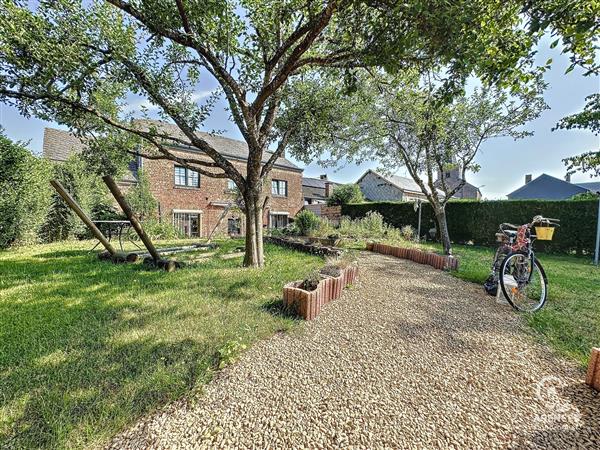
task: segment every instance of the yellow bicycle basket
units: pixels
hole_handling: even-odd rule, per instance
[[[535,226],[536,236],[538,240],[544,240],[551,241],[553,238],[554,231],[555,227]]]

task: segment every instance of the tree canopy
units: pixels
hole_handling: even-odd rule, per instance
[[[460,91],[467,76],[475,74],[488,81],[515,88],[536,76],[537,69],[532,69],[536,43],[546,31],[561,36],[575,63],[597,72],[592,56],[597,28],[598,2],[555,0],[538,1],[520,0],[424,0],[371,2],[356,0],[249,0],[221,1],[177,0],[170,2],[131,0],[94,0],[87,2],[60,0],[39,3],[34,7],[22,0],[0,0],[0,101],[14,105],[25,115],[65,124],[88,139],[92,150],[105,162],[134,154],[153,159],[169,159],[211,177],[233,179],[244,198],[247,219],[246,260],[247,265],[262,265],[262,212],[266,201],[262,186],[275,162],[298,131],[297,127],[275,127],[289,83],[320,70],[338,70],[348,89],[352,90],[358,68],[383,67],[392,73],[416,66],[437,66],[445,68],[446,93]],[[224,98],[231,117],[248,145],[249,155],[245,170],[239,170],[196,132],[211,113],[219,98]],[[173,134],[154,124],[134,122],[124,103],[129,94],[143,97],[157,108],[160,117],[175,124],[180,132]],[[211,78],[220,87],[204,100],[199,100],[197,93]],[[173,148],[191,148],[201,153],[180,154]]]

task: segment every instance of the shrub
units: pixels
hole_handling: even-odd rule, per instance
[[[408,241],[411,241],[415,239],[416,232],[414,228],[410,225],[404,225],[400,230],[400,232],[403,238]]]
[[[308,236],[312,235],[314,231],[318,229],[320,225],[320,220],[312,211],[308,210],[301,210],[296,216],[294,222],[295,225],[298,229],[300,234]]]
[[[129,190],[125,197],[129,205],[137,217],[142,221],[156,217],[158,210],[158,203],[151,192],[149,178],[143,170],[139,170],[137,177],[137,184]]]
[[[350,203],[361,203],[364,199],[362,192],[357,184],[346,184],[344,185],[340,185],[335,188],[330,196],[327,201],[328,206],[344,205]]]
[[[5,248],[14,244],[32,242],[36,240],[39,228],[43,221],[50,201],[51,188],[49,184],[51,169],[49,163],[32,155],[26,147],[18,142],[14,142],[4,136],[0,128],[0,248]]]
[[[172,223],[163,221],[161,222],[154,218],[142,222],[143,229],[152,240],[165,239],[177,239],[184,238],[179,229],[176,228]],[[131,233],[133,233],[132,237],[137,237],[134,230],[131,230]]]
[[[473,201],[449,202],[446,206],[449,234],[454,243],[471,243],[484,246],[496,247],[495,234],[500,223],[507,222],[518,224],[528,223],[535,215],[561,219],[561,227],[555,232],[553,241],[536,241],[535,246],[536,250],[551,252],[574,252],[591,254],[594,250],[598,204],[598,200],[571,200],[557,201],[535,200],[503,200],[499,201]],[[375,203],[350,204],[342,207],[341,213],[357,220],[377,211],[389,225],[400,227],[406,225],[417,226],[418,217],[411,202],[373,202]],[[423,202],[421,230],[431,228],[436,222],[430,205]]]

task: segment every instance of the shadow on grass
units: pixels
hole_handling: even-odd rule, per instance
[[[297,320],[302,320],[300,316],[292,309],[283,305],[283,299],[279,298],[268,301],[259,307],[264,311],[274,316],[278,317],[282,317]]]
[[[168,273],[158,270],[148,270],[140,264],[117,265],[99,260],[86,250],[52,250],[36,248],[0,254],[0,434],[0,448],[83,447],[106,439],[138,417],[184,394],[209,377],[216,362],[215,353],[230,340],[249,342],[272,333],[286,326],[287,315],[274,314],[260,306],[263,292],[258,286],[270,286],[273,293],[285,282],[298,277],[298,271],[308,270],[313,259],[290,258],[289,252],[273,251],[271,269],[260,271],[239,268],[234,261],[213,260],[209,264]]]

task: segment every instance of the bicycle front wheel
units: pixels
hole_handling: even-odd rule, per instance
[[[542,308],[546,302],[548,289],[547,284],[547,279],[544,270],[536,259],[533,260],[526,255],[521,253],[512,253],[505,258],[500,268],[499,279],[502,291],[505,297],[514,309],[525,312],[534,312]]]

